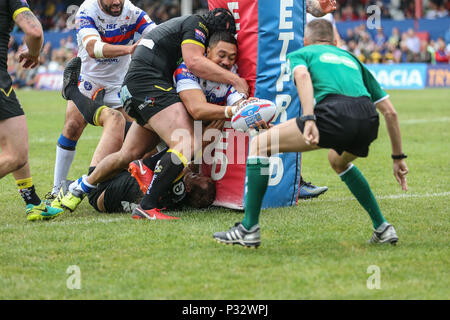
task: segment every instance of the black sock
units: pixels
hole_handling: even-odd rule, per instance
[[[102,104],[98,102],[88,98],[82,94],[76,86],[72,85],[67,88],[66,92],[68,97],[73,101],[78,109],[85,119],[89,124],[94,125],[94,117],[98,108],[102,106]]]
[[[37,194],[36,194],[34,185],[28,188],[19,189],[19,192],[21,195],[27,206],[29,204],[38,205],[42,202],[41,201]]]
[[[153,179],[145,195],[140,204],[142,209],[146,210],[150,209],[157,208],[160,197],[169,189],[173,182],[179,175],[185,166],[185,161],[173,161],[172,156],[180,158],[177,154],[171,152],[167,152],[161,159],[154,170],[154,174]]]
[[[166,153],[168,151],[168,147],[164,149],[157,153],[152,156],[148,157],[144,159],[143,160],[144,165],[146,165],[150,170],[154,171],[157,163]]]

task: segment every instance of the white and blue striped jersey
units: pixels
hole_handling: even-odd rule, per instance
[[[207,102],[220,105],[231,105],[245,97],[240,93],[236,91],[234,87],[228,84],[218,83],[212,81],[201,79],[194,75],[187,67],[183,61],[174,72],[174,79],[178,93],[185,90],[196,89],[202,90],[206,97]],[[234,64],[230,72],[237,73],[237,66]]]
[[[98,4],[98,0],[87,0],[83,2],[76,15],[76,20],[78,49],[78,55],[82,60],[81,74],[85,75],[99,83],[107,85],[121,85],[128,68],[131,59],[130,55],[123,56],[112,58],[105,58],[99,59],[90,57],[83,45],[83,39],[87,36],[96,36],[100,38],[102,42],[115,45],[132,45],[135,33],[144,34],[156,27],[156,25],[143,10],[133,5],[129,0],[125,0],[122,12],[120,16],[111,16],[102,11]]]

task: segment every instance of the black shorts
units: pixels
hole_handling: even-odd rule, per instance
[[[12,87],[10,86],[7,88],[0,88],[0,120],[3,120],[14,117],[24,115],[24,112],[20,104]]]
[[[149,119],[162,110],[178,102],[182,102],[174,86],[173,82],[160,79],[156,79],[150,82],[143,89],[142,84],[134,84],[133,80],[128,81],[123,84],[131,95],[127,100],[122,97],[123,87],[121,93],[121,100],[122,98],[124,108],[128,115],[135,119],[139,125],[143,126],[147,123]]]
[[[112,179],[99,184],[97,188],[88,193],[89,203],[98,211],[97,201],[101,194],[105,191],[104,200],[104,206],[107,213],[123,212],[124,210],[122,204],[122,200],[131,203],[139,203],[143,196],[138,183],[131,175],[128,171],[122,171]]]
[[[370,144],[377,138],[379,123],[379,116],[375,106],[369,98],[365,96],[361,97],[352,97],[332,94],[334,95],[329,95],[313,108],[317,119],[316,124],[319,131],[319,140],[318,147],[333,149],[339,154],[341,154],[345,151],[360,157],[367,157]],[[297,117],[297,124],[302,133],[304,128],[304,123]]]

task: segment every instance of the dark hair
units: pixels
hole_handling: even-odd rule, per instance
[[[328,20],[322,19],[315,19],[308,23],[305,29],[305,37],[308,39],[310,43],[321,42],[325,42],[334,43],[334,33],[333,26]]]
[[[233,33],[231,34],[236,34],[236,30],[235,21],[233,16],[231,12],[226,9],[222,8],[215,8],[215,9],[206,13],[203,17],[204,18],[209,30],[209,34],[211,35],[216,32],[221,31],[227,31]]]
[[[197,208],[206,208],[212,205],[215,199],[216,194],[216,190],[215,185],[211,178],[205,179],[205,183],[197,184],[192,184],[190,192],[186,192],[186,200],[189,206]]]
[[[222,41],[233,44],[237,46],[237,41],[233,34],[229,33],[231,32],[224,31],[221,31],[213,33],[209,40],[208,46],[211,48],[215,46],[218,42]]]

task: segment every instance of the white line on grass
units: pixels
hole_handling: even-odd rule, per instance
[[[450,196],[450,192],[443,192],[439,193],[435,193],[415,194],[407,194],[409,193],[392,195],[376,196],[376,200],[393,199],[414,198],[422,198],[441,197]],[[335,202],[344,201],[357,200],[353,197],[342,197],[344,198],[324,199],[320,199],[320,201],[329,202]]]
[[[0,230],[16,229],[23,228],[30,228],[38,226],[44,226],[46,227],[57,226],[57,227],[69,225],[86,225],[98,223],[104,223],[102,224],[117,222],[127,221],[131,221],[131,218],[128,213],[126,217],[108,218],[83,218],[83,220],[79,220],[63,221],[57,220],[45,222],[40,222],[28,223],[24,225],[17,225],[7,224],[0,228]],[[410,194],[402,194],[379,196],[375,197],[379,200],[388,199],[418,198],[442,197],[450,196],[450,192],[442,192],[440,193]],[[314,201],[332,202],[349,201],[357,200],[353,197],[342,197],[344,198],[325,199],[318,199]],[[310,199],[305,201],[311,201]],[[61,218],[55,218],[60,220]]]
[[[446,117],[441,117],[443,118],[422,119],[415,119],[401,120],[400,123],[403,124],[417,124],[421,123],[440,122],[449,122],[450,120],[450,118]]]

